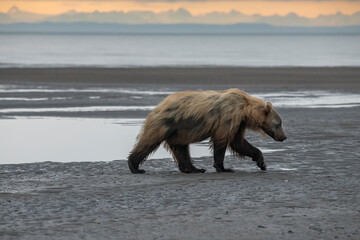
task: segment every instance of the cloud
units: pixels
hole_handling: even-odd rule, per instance
[[[343,14],[339,12],[335,14],[325,15],[321,15],[316,18],[311,18],[301,17],[294,13],[290,13],[284,16],[275,15],[269,16],[263,16],[259,14],[249,15],[236,11],[224,12],[212,12],[200,15],[193,15],[187,10],[183,8],[156,13],[149,11],[135,11],[125,12],[121,11],[103,12],[96,11],[91,13],[79,12],[73,10],[66,13],[53,16],[44,15],[40,15],[22,11],[14,6],[6,13],[0,14],[0,23],[31,22],[40,22],[44,21],[55,22],[85,22],[108,23],[139,24],[156,24],[160,23],[169,24],[185,23],[210,24],[223,24],[246,23],[264,23],[279,26],[349,26],[360,25],[360,12],[349,15]]]
[[[156,13],[183,8],[187,9],[192,15],[200,15],[216,11],[221,12],[228,12],[235,10],[248,15],[258,14],[268,16],[278,14],[283,16],[289,13],[293,12],[300,16],[304,16],[314,18],[322,14],[326,15],[333,14],[339,11],[345,14],[352,14],[360,10],[360,1],[317,1],[301,0],[297,1],[287,0],[281,0],[277,1],[269,0],[249,0],[245,1],[241,0],[184,0],[99,0],[49,0],[45,1],[27,0],[0,0],[0,11],[5,12],[13,5],[16,4],[22,9],[29,12],[34,12],[40,14],[48,14],[57,15],[73,9],[80,12],[92,12],[98,10],[99,12],[120,11],[128,12],[133,11],[151,11]]]

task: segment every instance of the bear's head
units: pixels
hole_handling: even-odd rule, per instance
[[[276,141],[281,141],[281,142],[287,139],[282,127],[282,121],[279,115],[273,108],[271,103],[267,101],[265,111],[265,119],[263,123],[262,123],[260,127],[265,133],[271,137]]]

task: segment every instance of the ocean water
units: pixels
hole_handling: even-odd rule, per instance
[[[0,34],[0,67],[34,67],[75,66],[121,67],[142,66],[360,66],[360,35],[258,35],[224,35],[210,34],[204,35],[178,34],[174,35],[168,34],[155,35],[147,34],[101,34]]]
[[[114,87],[108,88],[104,87],[78,88],[35,87],[28,87],[24,88],[13,85],[0,85],[0,119],[3,113],[12,116],[11,114],[26,113],[34,114],[39,113],[55,112],[60,114],[73,112],[82,113],[90,112],[151,111],[162,100],[168,95],[175,92],[170,90],[159,90],[145,90],[130,88],[124,88]],[[302,91],[253,92],[250,92],[251,95],[272,103],[274,107],[279,108],[345,108],[360,107],[360,94],[355,92],[330,91],[320,90],[304,90]],[[105,100],[114,99],[115,95],[119,100],[122,96],[127,99],[132,99],[132,105],[124,101],[117,101],[115,106],[113,101],[109,106]],[[149,102],[153,98],[154,102]]]

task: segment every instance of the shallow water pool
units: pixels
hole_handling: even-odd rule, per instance
[[[136,137],[139,132],[144,119],[98,119],[76,118],[35,118],[22,117],[13,119],[0,119],[0,164],[24,163],[50,161],[61,162],[86,161],[100,161],[125,160],[135,143]],[[190,148],[192,158],[193,157],[212,156],[208,144],[200,143],[202,144],[192,144]],[[165,150],[161,145],[158,150],[148,158],[151,159],[172,158],[171,154]],[[261,149],[265,152],[281,151],[283,149]]]

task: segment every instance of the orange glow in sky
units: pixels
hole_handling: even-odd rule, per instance
[[[352,14],[360,10],[360,1],[206,1],[198,2],[194,1],[190,2],[185,1],[161,2],[129,1],[63,1],[59,0],[47,1],[30,1],[32,0],[23,1],[11,0],[13,1],[0,0],[0,12],[7,12],[11,7],[15,5],[21,10],[35,13],[52,15],[67,12],[71,10],[75,10],[79,12],[92,12],[97,10],[101,12],[118,11],[152,11],[156,13],[171,10],[176,10],[179,8],[185,8],[194,15],[204,14],[210,12],[216,11],[221,12],[227,12],[235,10],[245,14],[259,14],[264,16],[275,15],[273,14],[284,15],[293,12],[300,16],[311,17],[316,17],[320,14],[326,15],[335,13],[339,11],[345,14]]]

